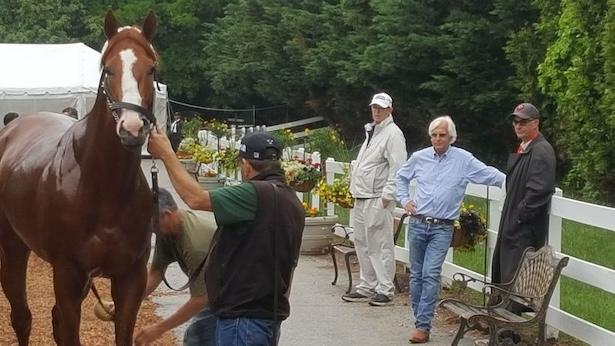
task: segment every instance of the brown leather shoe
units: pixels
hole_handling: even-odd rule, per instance
[[[425,331],[418,329],[414,329],[411,333],[409,337],[409,341],[412,343],[425,343],[429,341],[430,334],[429,331]]]

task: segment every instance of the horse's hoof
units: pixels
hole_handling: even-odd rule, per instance
[[[94,313],[97,318],[103,321],[111,321],[114,319],[114,315],[115,311],[113,302],[106,301],[102,300],[102,305],[100,301],[95,304],[94,309]]]

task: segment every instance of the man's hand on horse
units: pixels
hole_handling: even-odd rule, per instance
[[[153,324],[146,326],[138,331],[135,337],[134,341],[136,346],[144,346],[149,345],[159,338],[163,333],[160,327],[156,324]]]
[[[149,137],[148,147],[148,151],[156,158],[163,159],[169,155],[174,156],[174,152],[172,148],[171,144],[168,138],[164,132],[157,126],[151,130]]]

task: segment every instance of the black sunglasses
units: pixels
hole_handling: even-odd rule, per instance
[[[512,124],[515,125],[520,125],[524,126],[533,121],[537,119],[518,119],[514,118],[513,120],[512,118]]]

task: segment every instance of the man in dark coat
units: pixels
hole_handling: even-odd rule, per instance
[[[546,244],[548,231],[548,214],[551,197],[554,191],[556,162],[553,148],[539,131],[539,112],[531,103],[522,103],[516,107],[511,115],[513,126],[516,134],[521,143],[516,152],[509,155],[506,185],[506,194],[499,227],[499,231],[492,262],[492,280],[493,284],[504,283],[511,281],[519,264],[524,250],[529,247],[540,248]]]
[[[170,132],[169,137],[173,151],[176,153],[183,138],[182,128],[183,130],[183,118],[179,112],[175,112],[174,116],[174,120],[170,127]]]

